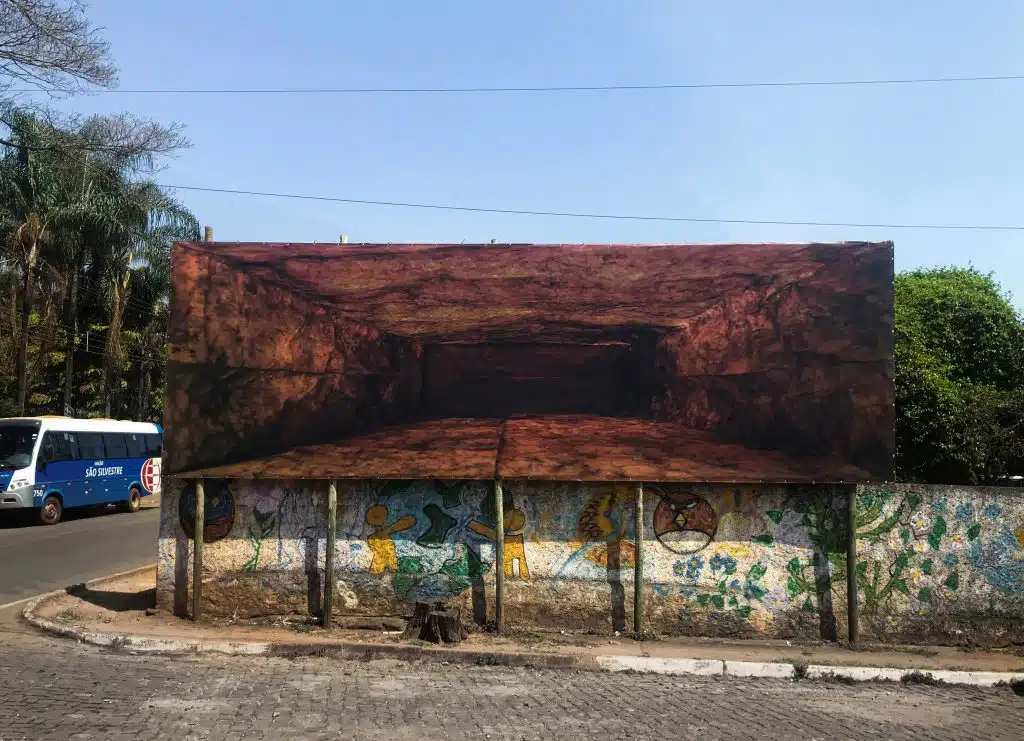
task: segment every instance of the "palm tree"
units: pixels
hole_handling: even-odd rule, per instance
[[[139,353],[134,359],[141,364],[139,371],[143,379],[152,365],[153,352],[162,352],[166,323],[166,305],[169,288],[170,247],[173,242],[199,239],[199,223],[189,211],[152,182],[117,182],[111,179],[107,197],[96,211],[101,214],[109,237],[102,259],[103,292],[107,300],[108,325],[106,337],[104,363],[104,403],[107,416],[121,409],[119,397],[122,377],[129,354],[122,341],[126,315],[133,290],[139,289],[143,293],[135,303],[140,315],[141,325],[132,337]],[[142,414],[141,401],[137,405],[136,414]]]
[[[65,137],[32,114],[15,110],[9,113],[12,123],[11,141],[0,158],[0,237],[7,246],[16,269],[21,275],[21,282],[16,359],[16,407],[20,415],[25,413],[28,385],[28,357],[30,320],[34,307],[36,288],[42,251],[54,245],[56,233],[70,215],[68,206],[73,202],[65,188],[66,181],[58,153],[48,144]]]

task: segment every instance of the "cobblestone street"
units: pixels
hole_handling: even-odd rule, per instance
[[[31,739],[341,739],[622,739],[909,739],[1021,739],[1024,735],[1024,699],[1006,688],[983,690],[964,688],[670,677],[408,664],[387,662],[357,663],[322,659],[164,658],[113,654],[9,627],[0,634],[0,740]]]

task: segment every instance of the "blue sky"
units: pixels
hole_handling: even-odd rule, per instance
[[[193,144],[159,176],[168,183],[371,199],[493,207],[748,219],[907,223],[1024,224],[1024,149],[1020,145],[1024,81],[941,85],[649,92],[455,95],[213,96],[106,94],[76,99],[65,105],[85,113],[125,110],[184,125]],[[356,2],[253,0],[177,0],[175,4],[94,0],[89,15],[106,28],[124,88],[267,87],[437,87],[641,84],[1024,74],[1024,3],[992,0],[981,6],[944,0],[929,3],[855,2],[525,1],[484,3],[461,0]],[[181,197],[220,240],[335,241],[342,232],[355,241],[697,242],[893,239],[898,268],[969,263],[993,273],[1024,307],[1024,232],[971,232],[634,222],[427,211],[182,192]]]

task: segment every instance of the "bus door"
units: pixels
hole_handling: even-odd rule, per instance
[[[105,451],[101,434],[94,432],[78,432],[77,437],[79,445],[80,470],[81,486],[86,504],[99,504],[106,502],[103,483],[96,475],[98,468],[104,464]]]
[[[97,479],[102,479],[105,488],[106,502],[118,502],[126,499],[131,481],[129,477],[130,468],[127,464],[129,456],[127,448],[126,434],[121,432],[111,433],[102,433],[106,456],[102,471],[103,475]]]
[[[86,504],[86,488],[84,484],[81,464],[78,460],[79,454],[77,437],[74,432],[48,430],[44,434],[37,461],[36,485],[43,487],[43,493],[54,491],[61,493],[64,508],[80,506]]]

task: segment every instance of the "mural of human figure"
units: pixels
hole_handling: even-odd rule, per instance
[[[527,564],[524,543],[524,534],[514,532],[523,529],[526,520],[524,512],[515,507],[504,513],[504,575],[515,578],[515,564],[518,560],[518,578],[523,579],[529,579],[529,570]],[[492,541],[496,540],[497,533],[495,529],[474,519],[467,524],[470,530]]]
[[[389,517],[388,508],[383,504],[376,504],[368,509],[366,516],[366,523],[377,529],[367,537],[368,545],[372,553],[372,559],[370,567],[370,573],[381,574],[389,570],[393,572],[398,572],[398,561],[396,549],[392,536],[397,533],[408,530],[416,524],[416,518],[410,515],[399,519],[390,525],[384,526]]]

